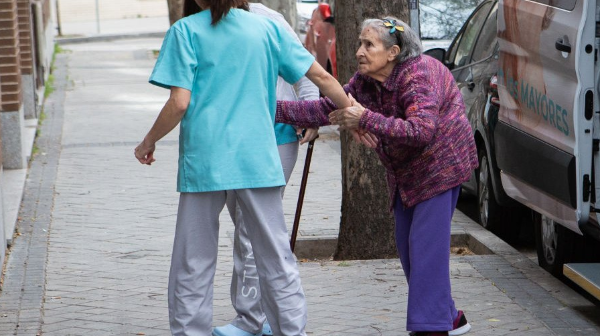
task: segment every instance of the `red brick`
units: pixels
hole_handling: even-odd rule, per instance
[[[15,23],[17,22],[12,19],[8,19],[10,20],[0,20],[0,25],[1,23],[0,29],[5,30],[13,30],[18,29],[18,25]]]
[[[21,88],[19,84],[20,83],[9,83],[11,84],[0,85],[2,92],[18,92]]]
[[[17,59],[0,58],[0,62],[1,62],[8,59],[9,63],[3,64],[0,67],[0,78],[13,75],[19,73],[20,69],[20,64],[18,64]],[[14,81],[14,78],[10,80]]]
[[[20,82],[20,77],[19,72],[12,72],[14,73],[0,75],[0,84],[3,83]]]
[[[21,37],[17,40],[19,40],[19,45],[22,51],[25,49],[31,49],[32,47],[31,41],[30,37],[26,36],[28,37]]]
[[[0,90],[2,90],[3,94],[10,94],[19,93],[17,92],[21,91],[21,82],[19,81],[20,82],[11,83],[3,82],[0,86]]]
[[[22,93],[19,89],[19,91],[7,93],[3,93],[2,96],[2,100],[3,104],[7,102],[20,102],[22,97]]]
[[[0,57],[5,56],[13,56],[17,54],[17,48],[13,46],[9,46],[5,47],[0,47]]]
[[[21,102],[19,101],[15,101],[11,102],[7,102],[2,104],[2,111],[9,112],[17,111],[19,110],[21,106]]]

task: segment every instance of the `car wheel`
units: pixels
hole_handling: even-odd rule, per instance
[[[489,158],[485,150],[481,149],[479,152],[479,167],[477,176],[478,190],[477,194],[479,217],[479,221],[482,226],[488,230],[496,234],[505,240],[510,241],[517,239],[520,228],[520,213],[518,208],[508,207],[503,206],[498,203],[495,197],[491,176],[491,170]]]
[[[490,174],[489,161],[485,150],[480,150],[479,155],[479,167],[477,183],[478,181],[478,205],[480,224],[488,230],[495,231],[499,228],[501,219],[500,217],[499,206],[495,199]]]
[[[534,213],[534,223],[536,239],[536,245],[538,260],[538,264],[548,272],[556,276],[562,276],[563,272],[563,264],[575,261],[576,257],[574,251],[574,247],[578,245],[578,241],[581,240],[575,233],[558,224],[551,219],[538,213]]]

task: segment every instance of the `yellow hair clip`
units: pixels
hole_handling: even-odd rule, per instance
[[[398,25],[396,21],[391,19],[384,19],[383,22],[385,27],[390,28],[390,34],[394,34],[397,31],[404,32],[404,28],[402,26]]]

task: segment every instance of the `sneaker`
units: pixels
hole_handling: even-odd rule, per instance
[[[272,330],[268,322],[266,320],[263,325],[262,335],[265,336],[272,336],[273,334]]]
[[[457,318],[454,320],[453,325],[453,329],[447,333],[450,336],[457,336],[462,335],[466,333],[471,330],[471,326],[468,322],[463,312],[464,311],[459,310]]]
[[[231,324],[230,324],[220,327],[215,327],[212,332],[212,336],[261,336],[264,334],[261,332],[255,334],[245,331]]]

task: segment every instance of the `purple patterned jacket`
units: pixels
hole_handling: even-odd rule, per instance
[[[426,55],[422,55],[397,64],[386,81],[382,83],[367,76],[356,73],[344,89],[366,108],[359,126],[377,136],[379,140],[376,150],[386,170],[391,206],[397,192],[406,208],[431,198],[468,180],[472,170],[478,167],[478,159],[472,131],[465,114],[465,109],[462,97],[450,72],[442,63]],[[306,127],[328,125],[328,114],[337,108],[327,97],[316,101],[302,101],[296,102],[278,101],[276,121]]]

